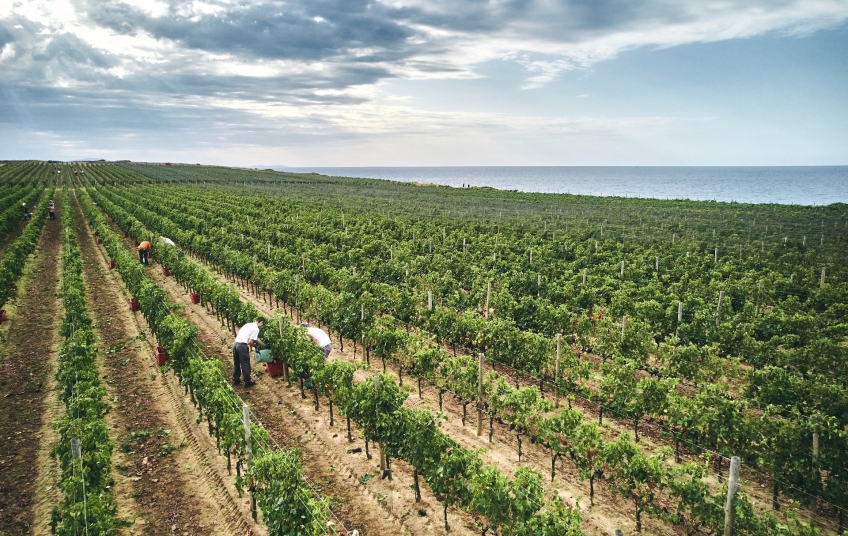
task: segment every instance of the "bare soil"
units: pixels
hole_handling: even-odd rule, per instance
[[[18,286],[18,294],[4,306],[9,314],[9,325],[2,330],[4,339],[0,354],[0,450],[0,535],[31,534],[34,527],[35,511],[38,501],[36,488],[48,457],[42,451],[50,448],[44,425],[54,408],[47,401],[56,394],[50,391],[51,378],[55,370],[55,351],[58,338],[58,325],[60,316],[59,287],[59,266],[60,226],[58,219],[46,224],[32,257]]]

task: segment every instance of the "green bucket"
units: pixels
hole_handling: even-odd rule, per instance
[[[263,349],[255,352],[254,358],[256,362],[269,363],[273,362],[273,357],[270,356],[270,349]]]

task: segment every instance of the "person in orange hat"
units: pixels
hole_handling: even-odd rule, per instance
[[[151,243],[148,241],[144,241],[139,244],[138,248],[139,256],[141,264],[146,265],[148,264],[148,260],[151,247]]]

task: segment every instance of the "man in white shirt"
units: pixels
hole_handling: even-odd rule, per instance
[[[310,327],[308,323],[304,322],[300,327],[306,328],[307,334],[316,344],[324,350],[324,360],[326,361],[332,349],[332,343],[328,333],[317,327]]]
[[[240,382],[240,376],[244,376],[244,383],[245,387],[250,387],[256,384],[250,378],[251,370],[249,346],[256,346],[256,343],[264,344],[259,338],[259,330],[265,323],[265,319],[260,317],[254,322],[245,324],[239,329],[233,345],[233,353],[234,363],[232,384],[237,386]]]

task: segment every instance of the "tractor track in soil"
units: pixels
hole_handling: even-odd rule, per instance
[[[226,485],[215,448],[190,415],[181,388],[167,375],[160,373],[152,356],[153,341],[141,319],[129,310],[125,287],[117,272],[108,269],[105,253],[95,240],[76,199],[73,195],[76,231],[82,256],[88,303],[98,336],[101,367],[114,411],[107,416],[115,446],[113,454],[114,493],[119,510],[119,517],[134,522],[131,526],[119,529],[121,534],[173,534],[190,535],[262,534],[238,500],[233,487]]]
[[[442,519],[442,507],[422,480],[422,502],[415,503],[412,488],[412,468],[400,460],[392,460],[393,481],[368,476],[378,474],[379,462],[374,448],[374,459],[368,460],[362,452],[352,453],[348,451],[365,446],[354,428],[354,443],[348,443],[343,419],[332,428],[327,425],[326,406],[315,412],[311,398],[302,399],[296,385],[288,389],[281,378],[272,378],[254,365],[254,379],[258,384],[250,389],[236,388],[237,394],[250,404],[252,410],[277,444],[286,447],[296,447],[301,450],[304,473],[323,496],[331,498],[332,510],[348,531],[357,530],[361,536],[375,536],[391,534],[446,534]],[[219,323],[213,315],[200,306],[191,304],[188,294],[172,277],[165,277],[155,263],[148,268],[148,276],[167,291],[171,300],[185,306],[184,316],[199,328],[198,339],[207,355],[216,354],[228,371],[232,368],[231,346],[234,335]],[[479,530],[469,514],[452,507],[448,514],[452,534],[478,534]],[[124,245],[130,252],[135,249],[131,240],[124,238]],[[109,219],[114,232],[123,232]]]
[[[36,521],[36,511],[41,511],[44,502],[41,491],[52,497],[55,491],[39,487],[50,480],[48,474],[55,470],[51,465],[49,451],[55,441],[50,425],[63,410],[57,400],[52,377],[55,372],[61,305],[58,297],[60,273],[60,249],[61,229],[56,219],[46,224],[22,277],[18,282],[19,290],[7,308],[14,309],[3,332],[4,341],[0,351],[0,474],[0,535],[8,536],[33,533]]]

